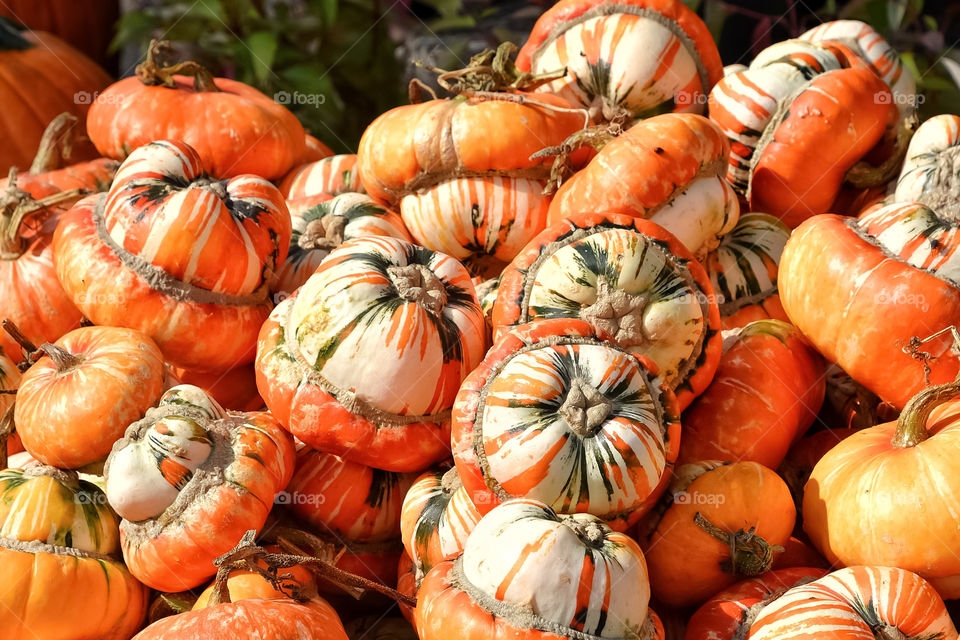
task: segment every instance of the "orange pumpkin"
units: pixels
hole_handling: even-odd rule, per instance
[[[445,471],[430,471],[419,477],[408,490],[403,502],[400,521],[401,535],[406,552],[405,556],[412,565],[412,573],[417,581],[438,562],[455,558],[462,553],[467,538],[481,518],[480,514],[460,480],[455,466]],[[404,565],[401,560],[401,574]]]
[[[599,337],[610,340],[634,354],[645,356],[654,362],[665,385],[676,393],[680,411],[705,389],[715,373],[720,354],[719,315],[716,301],[704,269],[676,238],[653,222],[619,214],[579,214],[550,226],[529,243],[502,274],[492,315],[495,340],[516,325],[553,318],[579,318],[591,324]]]
[[[118,559],[118,519],[108,507],[103,493],[99,487],[75,473],[33,463],[22,469],[0,470],[0,584],[0,625],[4,640],[75,640],[79,638],[96,638],[100,640],[128,640],[140,627],[146,613],[147,591],[127,570]],[[51,606],[55,606],[56,615],[51,615]]]
[[[154,589],[175,592],[199,586],[216,571],[213,560],[233,548],[248,530],[258,530],[264,525],[276,494],[286,486],[293,472],[295,451],[290,437],[269,413],[228,414],[199,388],[183,385],[168,390],[144,419],[130,425],[123,439],[116,443],[105,465],[106,493],[112,507],[124,520],[121,526],[121,543],[126,564],[138,579]]]
[[[738,220],[740,209],[736,195],[723,177],[729,144],[721,129],[699,114],[661,114],[640,122],[606,144],[585,168],[576,173],[559,188],[550,206],[548,225],[578,214],[612,211],[651,220],[669,231],[695,256],[702,257],[717,246],[721,237],[732,229]]]
[[[960,402],[956,401],[960,384],[955,382],[927,388],[916,395],[904,409],[897,421],[861,430],[838,443],[816,464],[804,489],[803,508],[804,528],[817,548],[832,562],[847,565],[895,566],[917,573],[932,583],[944,598],[960,598],[960,561],[954,552],[960,543],[960,531],[953,507],[952,469],[960,452]]]
[[[518,55],[517,64],[522,70],[542,73],[565,69],[564,76],[539,88],[538,92],[549,92],[589,109],[594,120],[610,120],[625,115],[629,121],[671,111],[704,113],[707,93],[722,75],[722,64],[718,50],[706,25],[695,13],[678,0],[562,0],[542,14]]]
[[[802,567],[812,567],[828,569],[830,564],[820,553],[807,542],[793,536],[783,545],[784,551],[777,555],[771,567],[774,570]]]
[[[320,452],[303,445],[298,452],[294,474],[283,497],[284,501],[295,514],[319,531],[353,542],[377,542],[395,538],[400,535],[400,512],[404,496],[415,478],[414,474],[385,471],[347,461],[333,454]]]
[[[11,167],[28,168],[48,123],[65,110],[83,121],[92,101],[100,90],[110,84],[110,77],[97,64],[56,36],[38,31],[21,31],[7,19],[0,19],[0,66],[4,71],[0,86],[0,104],[4,104],[3,129],[6,133],[5,142],[0,152],[0,175],[5,175]],[[78,147],[76,160],[88,160],[96,157],[92,146],[86,145]]]
[[[304,130],[294,115],[285,107],[247,84],[224,78],[214,78],[210,72],[195,62],[160,66],[158,58],[163,52],[164,43],[154,41],[148,50],[146,60],[136,68],[136,76],[125,78],[105,89],[91,105],[87,126],[88,135],[102,155],[122,161],[133,151],[156,140],[179,140],[195,149],[203,165],[221,180],[251,173],[266,179],[280,178],[305,155],[306,141]]]
[[[742,578],[757,576],[768,570],[792,532],[796,514],[789,488],[774,472],[755,462],[738,462],[707,468],[712,465],[697,465],[691,482],[686,468],[679,467],[676,475],[684,481],[668,489],[667,501],[671,503],[662,514],[655,511],[651,523],[644,523],[652,532],[642,538],[650,574],[651,585],[659,600],[674,605],[698,604]]]
[[[790,488],[797,510],[798,515],[802,515],[802,505],[805,486],[813,469],[824,455],[840,442],[859,430],[855,428],[839,428],[835,429],[825,429],[801,438],[791,446],[783,460],[777,468],[777,472]]]
[[[247,412],[261,410],[264,406],[264,401],[260,396],[256,384],[256,376],[253,364],[247,364],[221,372],[208,372],[189,370],[177,367],[172,367],[173,376],[181,383],[193,385],[202,389],[217,401],[220,405],[229,410]]]
[[[138,148],[123,163],[108,194],[82,200],[61,220],[53,240],[58,277],[73,301],[97,325],[134,327],[155,340],[170,363],[194,370],[223,371],[254,360],[257,332],[272,308],[267,287],[274,271],[286,259],[292,223],[279,191],[263,178],[247,175],[223,181],[209,177],[198,153],[182,142],[157,141]]]
[[[954,638],[957,632],[943,602],[930,585],[917,575],[899,568],[858,566],[842,569],[807,584],[793,587],[762,609],[750,628],[748,639],[753,640],[872,640],[878,638]]]
[[[54,343],[47,343],[39,347],[45,354],[23,374],[17,396],[14,420],[25,449],[43,463],[63,468],[77,468],[106,457],[115,441],[122,437],[127,427],[142,417],[161,395],[164,381],[163,357],[155,343],[145,335],[129,329],[102,327],[82,327],[67,334]]]
[[[602,636],[610,638],[635,637],[663,639],[663,633],[648,609],[650,592],[643,555],[636,543],[624,534],[615,533],[592,516],[581,514],[562,518],[541,502],[522,499],[504,503],[486,515],[469,536],[463,556],[437,565],[422,579],[414,620],[421,640],[482,640],[511,637],[520,640],[554,640]]]
[[[449,411],[463,378],[480,362],[486,346],[484,319],[466,269],[454,259],[395,238],[369,237],[348,241],[333,251],[305,284],[276,308],[261,330],[257,360],[258,389],[272,412],[295,436],[313,448],[335,454],[350,461],[391,471],[419,471],[449,456]]]
[[[823,402],[825,390],[823,359],[809,345],[795,327],[779,320],[760,320],[724,334],[724,348],[716,375],[708,388],[688,407],[683,416],[683,433],[678,460],[679,464],[703,460],[754,461],[771,468],[778,467],[790,447],[812,424]]]
[[[523,325],[502,337],[461,387],[453,412],[453,452],[459,475],[473,503],[483,515],[502,501],[520,497],[542,501],[561,514],[589,513],[620,529],[637,520],[657,499],[676,458],[680,428],[674,396],[656,377],[656,367],[644,356],[634,356],[625,349],[603,341],[588,323],[574,319],[553,319]]]
[[[756,617],[765,606],[775,600],[792,587],[805,584],[827,575],[827,570],[805,567],[798,567],[771,571],[751,579],[740,582],[721,591],[712,597],[699,608],[689,620],[684,640],[731,640],[745,637]]]
[[[300,159],[300,163],[311,163],[335,155],[331,149],[321,141],[314,136],[307,133],[305,135],[305,153]]]

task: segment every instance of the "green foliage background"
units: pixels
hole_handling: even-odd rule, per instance
[[[288,105],[312,133],[340,153],[354,150],[365,126],[381,112],[406,101],[406,83],[413,74],[425,77],[411,64],[414,58],[445,68],[457,68],[474,53],[505,39],[521,44],[531,24],[551,2],[485,2],[481,0],[429,0],[416,3],[412,12],[405,0],[144,0],[152,4],[125,14],[119,22],[113,50],[125,47],[143,54],[151,38],[160,37],[177,43],[179,53],[199,60],[217,73],[255,85],[268,96],[282,92],[314,97]],[[826,0],[813,12],[805,10],[808,4],[790,0],[733,3],[716,0],[683,0],[703,17],[719,45],[725,63],[748,62],[752,54],[773,40],[796,36],[821,21],[837,18],[855,18],[870,23],[900,51],[905,64],[914,72],[926,100],[920,105],[922,118],[945,112],[960,113],[960,55],[933,11],[924,11],[924,0]]]

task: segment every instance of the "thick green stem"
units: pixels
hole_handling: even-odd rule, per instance
[[[928,387],[916,394],[905,407],[898,418],[897,428],[893,440],[893,444],[898,447],[903,448],[913,447],[927,439],[929,435],[926,426],[930,413],[938,406],[960,395],[960,380],[949,383]]]

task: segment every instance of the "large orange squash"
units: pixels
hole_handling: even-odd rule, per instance
[[[716,375],[707,390],[696,399],[683,414],[683,433],[678,460],[679,464],[703,460],[754,461],[771,468],[778,467],[792,443],[810,427],[820,409],[825,394],[824,363],[795,327],[779,320],[758,320],[738,329],[724,333],[724,349]]]
[[[24,372],[17,395],[15,414],[16,427],[26,450],[43,463],[67,469],[77,468],[106,457],[115,441],[121,438],[129,425],[140,419],[159,398],[163,390],[164,378],[163,357],[155,343],[145,335],[129,329],[105,327],[81,327],[67,334],[55,343],[46,343],[39,348],[46,354]]]
[[[795,509],[788,486],[772,471],[754,462],[738,462],[730,464],[713,463],[681,466],[677,470],[678,482],[669,488],[666,502],[671,502],[665,511],[654,510],[645,528],[653,533],[641,536],[649,568],[652,588],[659,601],[675,605],[698,604],[740,579],[759,575],[770,569],[776,555],[782,551],[794,527]]]
[[[195,148],[204,166],[221,180],[250,173],[267,179],[281,178],[305,153],[305,133],[298,120],[287,108],[250,86],[227,78],[214,78],[210,72],[195,62],[161,66],[158,59],[162,55],[164,43],[152,42],[145,61],[137,67],[137,76],[122,79],[103,91],[91,105],[87,126],[88,135],[102,155],[122,161],[134,150],[157,140],[179,140]]]
[[[197,587],[217,571],[212,561],[233,548],[248,530],[259,530],[266,521],[277,493],[285,488],[293,472],[295,454],[292,439],[269,413],[228,414],[211,398],[195,386],[181,385],[168,390],[144,419],[130,425],[124,438],[116,443],[105,465],[106,493],[112,507],[124,520],[121,524],[121,543],[127,567],[144,583],[158,590],[175,592]]]
[[[0,18],[0,68],[3,72],[0,82],[0,104],[4,105],[3,116],[0,122],[4,143],[0,149],[0,175],[5,175],[12,166],[27,170],[48,123],[61,113],[67,111],[84,121],[91,102],[101,90],[111,82],[105,71],[84,55],[60,39],[48,33],[18,30],[10,21]],[[97,157],[90,144],[77,148],[76,160],[88,160]]]
[[[648,219],[667,229],[694,255],[701,257],[716,247],[721,236],[730,231],[738,220],[740,209],[736,195],[723,177],[729,145],[720,128],[704,117],[692,114],[664,114],[640,122],[606,144],[585,168],[576,173],[559,188],[550,206],[548,224],[582,213],[615,212]]]
[[[135,328],[147,334],[158,344],[169,362],[188,369],[212,371],[226,370],[254,360],[257,332],[272,308],[267,285],[287,254],[292,224],[280,192],[262,177],[247,175],[224,181],[209,176],[199,154],[183,142],[157,141],[138,148],[123,163],[108,194],[82,200],[61,220],[53,240],[58,277],[73,301],[95,324]]]
[[[503,336],[461,387],[453,412],[453,452],[460,478],[480,513],[486,513],[499,503],[516,497],[542,501],[560,514],[589,513],[620,529],[637,520],[655,501],[666,484],[679,444],[680,428],[674,396],[656,377],[656,367],[644,356],[634,356],[623,348],[602,340],[588,323],[575,319],[553,319],[523,325]]]
[[[702,267],[675,237],[653,222],[621,214],[579,214],[550,226],[535,238],[507,268],[501,278],[492,315],[495,340],[517,325],[552,318],[579,318],[589,323],[599,336],[654,362],[665,385],[676,393],[681,411],[707,386],[715,373],[720,354],[719,315],[714,293]]]
[[[839,570],[808,584],[794,587],[763,608],[750,628],[748,640],[873,640],[877,638],[955,638],[957,632],[943,602],[930,585],[917,575],[899,568],[858,566]]]
[[[349,461],[391,471],[419,471],[449,456],[449,411],[463,378],[481,361],[485,347],[485,323],[467,270],[454,259],[395,238],[369,237],[350,241],[333,250],[314,275],[291,297],[281,303],[262,327],[257,358],[258,389],[272,412],[295,436],[313,448],[335,454]]]
[[[715,43],[705,23],[680,0],[563,0],[546,11],[537,21],[528,40],[518,54],[517,64],[522,69],[542,74],[564,68],[567,73],[537,90],[555,94],[588,109],[595,120],[634,119],[671,111],[704,113],[708,91],[722,77],[722,63]]]
[[[562,518],[541,502],[523,499],[502,504],[484,517],[469,536],[463,556],[437,565],[422,579],[414,620],[421,640],[487,640],[491,638],[515,638],[519,640],[560,640],[564,638],[664,638],[648,607],[650,591],[643,555],[636,543],[624,534],[612,532],[596,518],[583,514]]]
[[[804,529],[821,552],[832,562],[853,565],[895,566],[917,573],[931,582],[945,598],[960,598],[960,561],[956,554],[960,539],[960,527],[953,504],[952,470],[960,452],[960,382],[926,388],[916,395],[904,409],[897,421],[861,430],[840,442],[816,464],[804,489],[803,507]]]
[[[118,559],[118,522],[99,487],[75,473],[33,463],[26,468],[0,470],[0,627],[4,640],[74,640],[81,638],[104,640],[128,640],[140,627],[146,613],[147,591],[127,570]]]

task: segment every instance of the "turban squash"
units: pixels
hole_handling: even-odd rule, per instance
[[[590,324],[601,338],[611,340],[635,354],[646,356],[656,364],[660,378],[676,393],[681,411],[708,385],[716,369],[721,350],[718,306],[704,269],[675,237],[653,222],[620,214],[580,214],[556,223],[537,236],[505,270],[501,278],[492,314],[495,340],[518,324],[554,318],[578,318]]]
[[[698,114],[662,114],[642,121],[608,142],[586,166],[561,185],[550,205],[548,221],[551,225],[578,214],[604,212],[616,212],[650,220],[660,225],[676,237],[692,254],[701,257],[716,247],[721,237],[732,229],[738,220],[740,209],[736,195],[723,177],[729,145],[721,130],[712,122]]]
[[[152,42],[145,61],[137,67],[135,76],[121,79],[102,92],[90,108],[86,131],[101,155],[122,161],[134,150],[157,140],[179,140],[194,148],[202,163],[214,176],[225,179],[247,174],[253,174],[269,180],[281,178],[306,152],[305,132],[296,117],[284,106],[246,84],[226,78],[214,78],[210,72],[194,61],[167,66],[159,64],[165,42]]]
[[[315,449],[338,455],[346,460],[391,471],[421,471],[449,456],[449,411],[463,378],[480,362],[486,347],[484,318],[467,271],[457,260],[396,238],[368,237],[349,241],[332,251],[313,276],[291,297],[281,302],[261,329],[257,361],[258,387],[270,411],[299,439]]]
[[[163,394],[157,407],[149,410],[145,418],[130,425],[124,437],[115,444],[104,469],[107,499],[121,518],[121,545],[127,566],[140,581],[157,590],[175,592],[197,587],[217,571],[212,561],[233,548],[248,530],[262,528],[274,503],[274,496],[286,487],[293,472],[295,454],[292,439],[269,413],[229,414],[199,388],[181,384]]]
[[[58,277],[70,297],[94,324],[135,328],[150,336],[160,347],[168,361],[180,367],[210,371],[229,369],[254,360],[257,332],[272,308],[267,288],[269,279],[287,255],[292,224],[280,192],[263,178],[247,175],[221,181],[208,175],[199,154],[184,142],[157,141],[138,148],[124,161],[108,193],[84,199],[62,218],[53,240]]]
[[[588,323],[575,319],[556,319],[526,324],[502,336],[460,389],[453,413],[453,452],[459,475],[470,497],[482,514],[509,498],[528,498],[544,502],[559,514],[588,513],[610,522],[614,528],[624,529],[654,503],[665,485],[678,450],[680,429],[675,401],[669,389],[663,389],[649,360],[601,339]]]
[[[534,500],[520,499],[501,504],[483,518],[467,539],[464,553],[455,560],[439,563],[423,578],[418,595],[415,624],[421,640],[483,640],[496,637],[513,637],[528,640],[558,640],[562,638],[663,639],[663,629],[649,607],[650,590],[643,555],[636,543],[626,535],[613,531],[590,515],[559,516],[547,506]]]
[[[589,110],[595,120],[611,120],[624,115],[630,120],[672,111],[705,112],[706,95],[722,74],[722,62],[707,25],[680,0],[563,0],[544,12],[535,24],[528,40],[518,53],[517,64],[521,69],[539,74],[565,69],[563,76],[540,87],[538,91],[552,93]]]
[[[128,640],[139,628],[146,614],[147,590],[128,571],[116,556],[119,550],[118,520],[107,504],[103,493],[97,485],[76,473],[34,463],[23,469],[7,469],[0,472],[0,624],[5,640],[72,640],[78,638],[96,638],[102,640]],[[56,615],[51,615],[50,603],[55,603]]]

